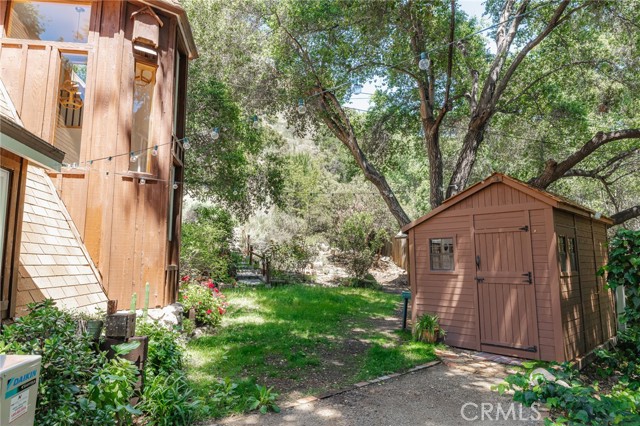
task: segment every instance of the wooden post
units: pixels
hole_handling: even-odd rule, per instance
[[[253,248],[250,244],[249,246],[249,265],[252,266],[253,264]]]
[[[270,262],[268,258],[265,258],[266,271],[265,276],[265,280],[267,285],[269,285],[271,280],[270,279]]]
[[[117,311],[117,300],[109,300],[107,304],[107,315],[111,315],[116,313]]]

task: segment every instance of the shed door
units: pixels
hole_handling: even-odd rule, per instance
[[[533,268],[529,219],[527,211],[474,215],[474,224],[476,264],[476,280],[478,289],[480,333],[482,350],[531,358],[538,358],[538,336],[535,306],[535,288],[533,282]]]

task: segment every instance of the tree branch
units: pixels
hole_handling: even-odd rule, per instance
[[[619,225],[629,220],[640,216],[640,205],[637,205],[621,211],[611,216],[611,218],[614,222],[615,225]]]
[[[546,188],[555,181],[561,178],[576,165],[600,147],[611,142],[619,140],[640,138],[640,128],[626,129],[607,132],[599,132],[595,135],[577,151],[572,154],[563,161],[559,163],[553,160],[548,160],[542,173],[537,177],[530,180],[529,184],[542,189]]]

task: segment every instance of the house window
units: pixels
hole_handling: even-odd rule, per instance
[[[558,254],[561,272],[567,272],[568,268],[567,267],[567,250],[566,237],[562,236],[558,236]]]
[[[13,0],[10,6],[7,36],[13,38],[62,42],[86,43],[88,39],[91,10],[91,2]]]
[[[5,262],[4,250],[5,248],[5,241],[7,234],[8,208],[8,200],[10,177],[11,175],[9,171],[0,168],[0,283],[4,280],[5,270],[4,272]],[[2,294],[0,291],[0,297]]]
[[[135,64],[135,75],[133,101],[133,116],[131,136],[131,150],[138,159],[130,163],[129,171],[147,173],[149,170],[149,163],[150,149],[152,146],[151,133],[153,97],[155,87],[156,67],[139,62]]]
[[[66,153],[64,161],[68,164],[78,163],[80,158],[84,106],[85,100],[87,69],[87,55],[75,53],[61,53],[60,77],[57,102],[58,108],[56,127],[54,138],[54,145]]]
[[[437,238],[429,240],[430,254],[430,266],[432,271],[454,271],[454,251],[453,238]]]

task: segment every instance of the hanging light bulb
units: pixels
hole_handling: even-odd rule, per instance
[[[219,129],[220,128],[216,127],[212,129],[211,136],[214,141],[215,140],[219,139],[220,135]]]
[[[131,163],[135,163],[138,159],[138,156],[132,151],[130,154],[130,161]]]
[[[188,150],[191,146],[191,145],[188,138],[184,138],[184,141],[183,146],[185,150]]]
[[[299,99],[298,104],[297,110],[300,115],[305,114],[307,110],[303,99]]]
[[[174,190],[177,190],[178,188],[178,184],[174,182],[173,186],[172,186]]]
[[[255,130],[256,129],[259,127],[259,120],[257,115],[254,115],[252,119],[252,126]]]
[[[158,146],[156,146],[158,145],[154,146],[153,151],[152,149],[151,155],[155,157],[158,156]]]
[[[142,179],[139,179],[139,183],[140,185],[144,185],[146,184],[146,180],[144,178],[140,178]]]
[[[353,93],[356,95],[360,95],[362,92],[363,86],[357,83],[353,85]]]
[[[428,68],[428,63],[427,54],[424,52],[423,51],[420,55],[420,60],[418,65],[419,67],[419,69],[426,71]]]

